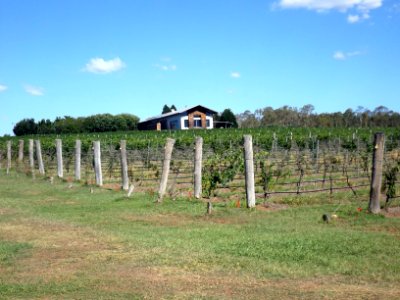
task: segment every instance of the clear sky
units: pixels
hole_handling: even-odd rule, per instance
[[[24,118],[33,118],[37,121],[43,118],[54,120],[57,116],[86,116],[99,113],[132,113],[143,119],[160,113],[164,104],[175,105],[177,109],[200,104],[219,111],[230,107],[234,113],[270,106],[277,108],[285,105],[300,107],[306,104],[313,104],[318,112],[343,111],[348,108],[356,109],[361,106],[371,109],[381,105],[400,112],[400,1],[388,0],[146,0],[0,0],[0,135],[12,133],[13,125]]]

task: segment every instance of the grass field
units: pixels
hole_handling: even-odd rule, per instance
[[[213,214],[207,216],[205,202],[186,199],[167,200],[160,204],[154,203],[154,196],[139,193],[128,199],[123,192],[95,188],[91,194],[89,187],[57,181],[52,185],[44,179],[33,180],[21,174],[6,175],[0,171],[0,299],[300,299],[400,299],[400,219],[365,213],[367,203],[344,201],[337,211],[338,219],[328,224],[322,221],[321,214],[334,212],[340,202],[327,204],[317,200],[303,205],[299,202],[282,210],[236,208],[234,202],[215,202]]]

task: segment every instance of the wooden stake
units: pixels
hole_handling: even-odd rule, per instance
[[[122,140],[120,141],[121,163],[121,171],[122,185],[122,189],[126,191],[129,189],[128,167],[127,160],[126,141],[127,140]]]
[[[163,164],[162,176],[161,178],[158,196],[158,202],[162,202],[162,199],[166,191],[168,180],[169,173],[170,169],[170,165],[172,154],[173,149],[175,141],[174,139],[168,138],[167,137],[165,149],[165,154]]]
[[[12,156],[11,149],[11,141],[7,141],[7,169],[6,173],[9,174],[10,174],[11,168],[11,158],[12,160],[11,154]]]
[[[75,180],[80,181],[81,179],[81,142],[80,140],[76,140],[75,147]]]
[[[384,133],[376,133],[374,136],[373,164],[372,169],[372,175],[370,192],[370,196],[369,205],[368,209],[371,213],[376,214],[380,212],[380,198],[382,179],[383,158],[384,154]]]
[[[56,139],[56,148],[57,166],[57,175],[59,178],[63,178],[63,165],[62,148],[62,140],[60,139]]]
[[[33,139],[29,139],[29,164],[31,172],[33,178],[35,177],[34,166],[34,143]]]
[[[93,142],[94,150],[94,167],[96,180],[96,184],[99,186],[101,186],[103,185],[102,174],[101,162],[101,158],[100,141],[95,141]]]
[[[39,174],[41,175],[45,175],[45,171],[43,162],[41,148],[41,144],[40,140],[36,140],[35,142],[36,146],[36,153],[38,162]]]
[[[207,214],[211,214],[212,212],[212,204],[209,200],[209,202],[207,202]]]
[[[20,165],[23,161],[24,155],[24,140],[19,140],[18,158],[18,162]]]
[[[134,190],[134,186],[132,183],[129,187],[127,195],[127,197],[130,197],[132,194]]]
[[[202,194],[202,160],[203,138],[201,137],[196,137],[195,151],[194,172],[194,195],[196,199],[197,199],[201,198]]]
[[[319,171],[319,140],[316,141],[315,154],[315,172],[318,173]]]
[[[255,191],[254,172],[253,149],[252,140],[252,136],[250,135],[244,135],[244,152],[245,174],[246,196],[247,207],[250,208],[255,207]]]

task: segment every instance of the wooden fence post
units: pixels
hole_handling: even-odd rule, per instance
[[[383,160],[384,152],[384,133],[376,133],[374,136],[373,164],[372,167],[372,175],[370,191],[370,196],[369,205],[368,209],[371,213],[376,214],[380,212],[380,198],[382,179]]]
[[[255,207],[255,191],[254,172],[253,149],[252,140],[252,136],[250,135],[244,135],[244,152],[245,174],[246,197],[246,199],[247,207],[250,208]]]
[[[158,196],[158,202],[161,202],[164,195],[166,191],[168,180],[169,173],[170,169],[170,165],[172,154],[173,149],[175,141],[174,139],[168,138],[166,139],[165,154],[163,164],[162,176],[161,178]]]
[[[102,186],[103,184],[102,175],[101,160],[101,156],[100,141],[95,141],[93,142],[94,150],[94,167],[95,173],[96,183],[98,186]]]
[[[79,181],[80,179],[81,181],[81,142],[80,140],[76,140],[75,145],[75,180]]]
[[[318,173],[319,173],[319,151],[320,153],[319,144],[319,140],[316,141],[315,152],[315,172]]]
[[[6,173],[9,174],[10,174],[11,168],[11,158],[12,160],[11,154],[12,156],[11,149],[11,141],[7,141],[7,169]]]
[[[41,149],[41,145],[40,140],[36,140],[35,142],[36,146],[36,153],[38,162],[39,174],[41,175],[45,175],[44,165],[43,162]]]
[[[120,141],[121,163],[121,171],[122,185],[122,189],[126,191],[129,189],[128,167],[127,158],[126,144],[126,140],[122,140]]]
[[[63,178],[63,165],[62,148],[62,140],[60,139],[56,139],[56,148],[57,166],[57,175],[59,178]]]
[[[24,155],[24,140],[19,140],[19,144],[18,157],[18,162],[20,165],[23,161]]]
[[[33,178],[35,176],[34,169],[34,143],[33,139],[29,139],[29,165],[31,172]]]
[[[202,162],[203,142],[203,138],[201,137],[196,137],[195,147],[195,151],[194,172],[194,197],[197,199],[201,198],[202,194]]]

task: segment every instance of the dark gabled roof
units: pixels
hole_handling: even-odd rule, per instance
[[[197,105],[195,106],[194,106],[178,110],[155,116],[148,118],[141,122],[140,123],[146,122],[154,120],[161,119],[176,115],[193,110],[197,108],[202,108],[212,113],[216,114],[217,112],[206,107],[201,105]]]

